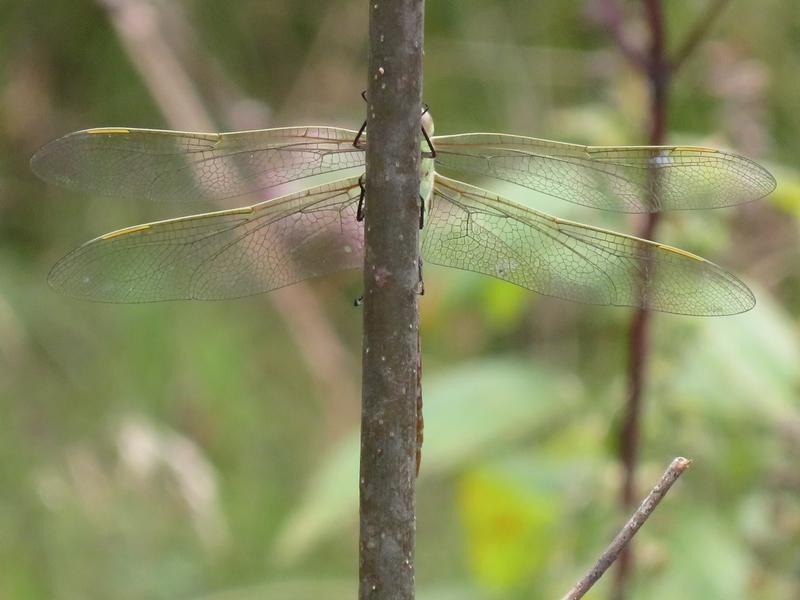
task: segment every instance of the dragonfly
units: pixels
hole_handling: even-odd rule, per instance
[[[364,250],[363,211],[370,208],[363,192],[363,175],[339,173],[364,168],[368,132],[326,126],[303,126],[225,133],[200,133],[120,127],[95,128],[71,133],[42,147],[31,159],[32,170],[44,180],[84,194],[155,202],[237,202],[238,206],[126,227],[88,241],[58,261],[47,278],[52,287],[65,294],[92,301],[134,303],[186,299],[219,300],[267,292],[311,278],[362,267]],[[727,207],[765,196],[775,188],[775,179],[765,168],[742,156],[711,148],[691,146],[586,146],[508,134],[480,133],[434,136],[433,120],[428,110],[422,113],[420,192],[423,208],[420,254],[429,263],[485,274],[542,294],[589,304],[641,307],[664,312],[705,316],[738,314],[755,306],[754,294],[734,274],[695,254],[668,245],[561,218],[528,207],[452,177],[469,175],[502,181],[591,208],[628,213]],[[277,197],[276,188],[302,179],[330,174],[341,178]]]

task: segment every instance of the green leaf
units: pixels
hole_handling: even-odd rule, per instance
[[[465,531],[466,552],[473,573],[484,586],[498,592],[508,592],[525,581],[541,573],[548,563],[558,525],[562,518],[563,504],[556,489],[527,485],[521,477],[491,468],[483,468],[467,473],[460,482],[458,493],[459,510]],[[535,477],[536,470],[527,470],[528,480]]]

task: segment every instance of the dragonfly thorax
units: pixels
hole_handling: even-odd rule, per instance
[[[422,110],[421,123],[422,127],[430,138],[434,133],[434,124],[432,116],[429,110],[425,106]]]
[[[429,141],[433,135],[434,129],[433,119],[428,109],[423,107],[421,119],[421,125],[428,138],[423,135],[421,141],[421,146],[422,158],[420,162],[420,196],[427,210],[430,211],[431,205],[431,200],[434,183],[434,159],[430,156],[432,149],[429,145]]]

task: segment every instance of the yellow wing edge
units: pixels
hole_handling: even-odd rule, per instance
[[[436,172],[436,186],[446,188],[459,194],[479,192],[500,203],[518,210],[522,209],[533,213],[539,217],[550,221],[556,225],[566,225],[594,231],[599,233],[610,234],[637,241],[649,246],[688,258],[697,262],[713,264],[706,259],[692,253],[676,247],[631,235],[591,225],[557,217],[508,200],[494,193],[470,184],[448,178]],[[465,190],[460,189],[459,186],[464,186]]]
[[[358,186],[356,178],[347,178],[340,181],[310,189],[263,201],[257,204],[236,208],[197,214],[126,227],[100,236],[93,241],[101,240],[105,241],[146,230],[153,227],[169,223],[185,222],[235,215],[249,215],[266,208],[282,206],[283,202],[299,197],[306,197],[316,193],[323,193],[331,191],[344,192],[349,192]],[[339,183],[343,184],[352,180],[354,182],[337,190],[327,189]],[[320,188],[326,188],[321,191]]]
[[[464,133],[443,135],[431,137],[434,144],[439,143],[446,145],[454,138],[471,135],[498,136],[525,141],[531,141],[583,150],[588,154],[606,152],[613,150],[654,150],[674,152],[684,152],[691,151],[696,152],[729,154],[721,149],[699,146],[684,145],[680,146],[664,145],[632,145],[600,146],[584,145],[544,138],[538,138],[522,135],[492,132],[470,132]]]
[[[628,146],[586,146],[586,154],[602,153],[611,151],[626,150],[649,150],[653,151],[674,153],[685,152],[691,152],[717,154],[731,154],[719,149],[699,146],[679,146],[657,145],[632,145]]]
[[[146,230],[152,227],[167,223],[183,222],[240,214],[252,214],[255,210],[255,206],[248,206],[234,209],[204,213],[171,219],[162,220],[128,227],[110,232],[99,237],[100,240],[108,240]]]
[[[129,134],[130,130],[126,128],[109,127],[107,128],[96,128],[85,130],[85,133],[92,135],[99,134]]]
[[[151,227],[151,224],[143,224],[141,225],[131,226],[102,235],[100,239],[104,240],[108,240],[114,238],[119,237],[130,234],[136,232],[148,229]]]
[[[705,259],[699,256],[687,251],[683,250],[679,248],[668,245],[655,242],[649,242],[654,244],[661,249],[676,254],[680,255],[699,262],[710,262]],[[641,240],[644,241],[649,241],[647,240]]]
[[[704,147],[700,146],[675,146],[670,149],[674,152],[680,152],[685,151],[705,153],[716,153],[721,151],[713,148]]]
[[[329,125],[300,125],[275,128],[257,129],[226,132],[197,132],[177,130],[139,128],[113,127],[103,127],[86,129],[73,132],[74,134],[101,135],[123,135],[135,133],[154,133],[179,136],[188,135],[195,136],[216,137],[237,134],[251,134],[265,132],[278,132],[302,129],[329,129],[343,132],[354,137],[358,132],[355,130]],[[73,134],[66,134],[65,137]]]

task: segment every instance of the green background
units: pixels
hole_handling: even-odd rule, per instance
[[[49,265],[79,243],[106,231],[183,210],[77,196],[41,183],[27,169],[36,147],[68,131],[97,126],[234,129],[319,124],[358,128],[364,116],[367,2],[359,1],[117,2],[0,1],[0,599],[204,598],[217,600],[353,598],[357,583],[357,445],[361,311],[351,305],[362,289],[358,273],[343,274],[265,296],[226,302],[127,306],[82,303],[59,296],[45,285]],[[745,316],[710,319],[656,315],[647,384],[639,481],[642,494],[676,454],[696,461],[638,536],[633,599],[800,598],[800,361],[798,259],[800,120],[800,13],[791,1],[731,2],[672,85],[668,141],[730,148],[765,163],[780,180],[771,198],[732,209],[670,214],[657,238],[706,256],[740,274],[756,293],[759,305]],[[626,390],[627,309],[582,306],[548,299],[479,275],[428,267],[421,305],[426,433],[418,500],[417,579],[420,599],[559,598],[622,525],[616,443]],[[428,0],[424,91],[440,132],[498,131],[595,144],[634,144],[646,142],[647,88],[592,16],[599,2]],[[638,219],[597,212],[493,183],[491,189],[565,217],[634,232]],[[677,47],[707,3],[666,2],[669,49]],[[625,29],[634,39],[647,42],[639,2],[626,2]],[[604,598],[611,587],[603,581],[593,597]]]

